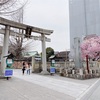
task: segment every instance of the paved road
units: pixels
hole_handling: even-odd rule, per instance
[[[76,100],[100,100],[100,79],[98,79],[95,83],[90,86],[84,93],[79,96]]]
[[[100,100],[100,83],[98,87],[97,85],[97,88],[93,90],[93,91],[90,96],[87,100]]]
[[[80,80],[71,79],[67,78],[61,77],[57,75],[52,76],[48,75],[47,76],[36,74],[26,75],[28,74],[22,75],[22,74],[21,70],[14,70],[14,76],[9,80],[4,79],[0,79],[0,100],[74,100],[78,98],[90,87],[99,79]],[[91,100],[93,100],[92,98]]]

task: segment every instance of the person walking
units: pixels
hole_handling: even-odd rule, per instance
[[[22,73],[24,75],[26,69],[26,65],[25,62],[23,62]]]
[[[26,68],[27,66],[27,74],[31,75],[30,74],[30,63],[27,63]]]

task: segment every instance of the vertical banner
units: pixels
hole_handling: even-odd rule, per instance
[[[52,60],[50,68],[50,73],[52,73],[50,74],[55,73],[55,68],[54,63],[55,65],[55,60]]]

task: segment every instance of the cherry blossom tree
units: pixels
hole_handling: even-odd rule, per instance
[[[100,36],[97,36],[96,35],[89,37],[85,37],[81,45],[82,58],[84,59],[86,56],[87,54],[89,58],[94,59],[96,60],[100,58]]]

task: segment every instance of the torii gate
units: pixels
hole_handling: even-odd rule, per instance
[[[2,57],[8,54],[8,49],[9,41],[10,29],[11,27],[19,29],[26,30],[28,27],[31,28],[31,31],[34,32],[42,34],[41,35],[42,49],[42,72],[40,73],[44,74],[48,74],[46,62],[46,47],[45,42],[46,40],[45,35],[49,35],[53,33],[53,30],[49,30],[36,27],[31,26],[24,24],[12,21],[4,18],[0,17],[0,24],[5,26],[4,38],[4,42],[2,52],[1,62],[0,75],[4,76],[6,65],[6,58]]]

